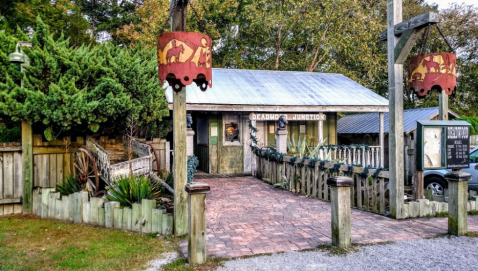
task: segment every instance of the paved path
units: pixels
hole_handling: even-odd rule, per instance
[[[253,177],[245,177],[223,178],[204,180],[211,186],[211,193],[207,195],[207,249],[208,257],[226,257],[230,258],[258,254],[308,249],[313,248],[320,244],[331,244],[330,215],[330,203],[277,189]],[[431,237],[447,233],[447,218],[419,219],[396,220],[367,212],[352,209],[352,243],[371,243],[397,241]],[[478,231],[478,216],[470,216],[468,224],[469,231]],[[181,250],[187,255],[187,240],[180,243]]]

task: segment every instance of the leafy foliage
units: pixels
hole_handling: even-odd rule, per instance
[[[461,116],[455,120],[461,120],[466,121],[471,124],[470,130],[470,134],[473,135],[474,135],[478,134],[478,116],[466,117],[468,116]]]
[[[82,191],[82,187],[81,187],[80,183],[77,178],[72,176],[68,176],[65,181],[61,184],[58,184],[56,188],[56,191],[60,193],[62,196],[66,196],[74,193]]]
[[[18,127],[18,125],[11,128],[8,128],[7,125],[4,125],[0,127],[0,142],[21,142],[21,130],[19,125]]]
[[[129,177],[125,176],[122,176],[115,180],[113,185],[107,188],[107,192],[106,196],[109,201],[118,201],[122,207],[131,207],[133,203],[141,203],[141,199],[152,199],[158,197],[161,191],[161,187],[158,183],[152,182],[145,176],[141,176],[137,177],[133,176]]]
[[[48,27],[39,17],[37,27],[32,39],[33,47],[24,49],[30,60],[30,66],[25,66],[24,89],[9,74],[10,66],[4,82],[0,84],[0,112],[16,120],[25,119],[32,123],[41,123],[49,140],[62,132],[74,129],[82,132],[89,130],[96,132],[100,127],[120,131],[125,127],[126,123],[119,121],[131,116],[137,120],[138,125],[157,125],[163,116],[168,114],[167,104],[164,98],[164,90],[159,87],[156,68],[156,52],[138,45],[130,48],[122,48],[109,44],[102,44],[94,47],[90,46],[71,47],[63,36],[55,40]],[[0,40],[7,40],[13,43],[4,33],[0,33]],[[1,56],[7,56],[8,52],[1,50]]]

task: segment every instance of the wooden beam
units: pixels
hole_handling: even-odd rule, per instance
[[[311,112],[315,113],[320,112],[388,112],[389,109],[388,105],[349,105],[335,106],[296,106],[286,105],[282,106],[276,105],[245,105],[201,104],[192,104],[188,103],[185,108],[190,111],[217,111],[240,112],[307,112]],[[168,105],[170,110],[174,110],[174,106],[172,103]]]
[[[416,42],[420,36],[422,29],[413,29],[405,32],[401,35],[399,40],[394,50],[395,52],[395,64],[404,64],[408,57],[408,56]]]
[[[430,24],[435,24],[439,22],[439,13],[434,11],[428,11],[410,19],[404,22],[399,23],[394,25],[394,36],[398,36],[403,33],[409,30],[422,28]],[[385,41],[387,40],[387,30],[385,30],[380,33],[380,40]]]
[[[448,120],[448,102],[449,98],[445,91],[443,89],[439,95],[439,120]]]
[[[0,199],[0,205],[11,204],[23,203],[22,202],[22,198],[15,198],[13,199]]]
[[[389,145],[390,193],[390,216],[397,219],[403,218],[404,190],[404,170],[403,147],[404,143],[403,126],[403,64],[397,64],[395,61],[395,47],[398,42],[398,38],[394,34],[396,24],[403,25],[399,23],[402,21],[402,0],[387,0],[387,15],[388,37],[394,36],[394,39],[388,39],[388,71],[389,93]]]
[[[384,162],[384,113],[380,112],[379,115],[379,135],[380,153],[380,167],[385,167]]]
[[[32,125],[25,120],[22,120],[22,165],[23,187],[23,213],[27,214],[32,212],[33,190],[33,152],[32,154],[33,140]]]
[[[187,194],[185,190],[185,186],[187,182],[187,165],[186,120],[186,87],[183,87],[181,91],[173,93],[173,102],[174,106],[173,115],[173,130],[174,164],[174,171],[173,169],[174,178],[174,235],[179,236],[185,235],[188,233],[187,222]],[[178,2],[171,19],[171,31],[185,31],[187,8],[187,0],[183,0]],[[171,11],[172,9],[175,1],[171,1]],[[182,12],[184,12],[184,16],[182,16]]]

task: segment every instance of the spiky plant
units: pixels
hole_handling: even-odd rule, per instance
[[[66,196],[72,194],[76,192],[80,192],[82,190],[81,185],[77,178],[72,176],[68,176],[65,181],[61,184],[58,184],[56,188],[56,191],[60,193],[62,196]]]
[[[161,191],[161,186],[157,183],[151,182],[149,178],[142,176],[137,177],[135,176],[127,177],[129,176],[120,176],[114,181],[112,186],[107,187],[107,192],[106,196],[109,201],[116,201],[120,203],[121,207],[131,207],[135,203],[141,203],[141,199],[150,199],[157,198]]]

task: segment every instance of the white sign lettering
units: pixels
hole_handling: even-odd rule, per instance
[[[251,113],[249,117],[250,120],[263,121],[269,121],[267,120],[277,121],[282,114],[286,118],[288,122],[289,121],[324,121],[326,118],[325,114],[321,113],[313,114],[285,114],[263,113]]]

